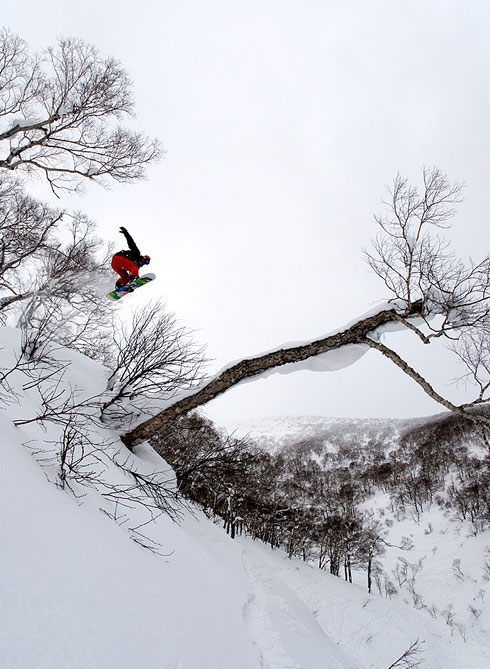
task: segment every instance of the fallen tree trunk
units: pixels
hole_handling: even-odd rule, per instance
[[[179,398],[171,405],[156,415],[122,436],[122,440],[130,449],[149,438],[174,419],[208,402],[245,379],[260,375],[269,370],[283,365],[302,362],[309,358],[335,350],[348,345],[357,344],[369,345],[368,335],[380,327],[395,322],[403,322],[405,318],[420,314],[422,303],[413,304],[409,312],[399,313],[394,308],[382,310],[359,321],[342,331],[314,341],[273,351],[253,358],[243,360],[227,368],[217,376],[212,378],[193,391],[189,391],[184,397]]]

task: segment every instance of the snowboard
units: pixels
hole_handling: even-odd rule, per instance
[[[107,294],[107,297],[112,300],[118,300],[142,286],[143,286],[152,281],[156,278],[155,274],[150,273],[139,277],[133,280],[125,286],[116,289]]]

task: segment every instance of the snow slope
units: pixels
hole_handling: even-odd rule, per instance
[[[453,646],[459,644],[466,657],[461,666],[490,667],[490,611],[488,607],[490,596],[490,534],[487,530],[476,533],[471,522],[459,520],[454,513],[435,503],[426,506],[422,512],[416,513],[409,505],[404,511],[394,505],[388,494],[378,492],[361,504],[361,509],[384,528],[385,552],[376,558],[382,570],[375,575],[373,588],[392,601],[415,609],[426,617],[446,626],[445,634],[449,633]],[[400,435],[417,427],[435,424],[449,415],[445,413],[437,416],[413,419],[366,419],[332,418],[317,416],[275,417],[237,422],[233,427],[235,436],[250,438],[269,452],[309,449],[312,454],[336,453],[339,458],[337,465],[348,467],[352,451],[348,448],[352,443],[368,452],[374,444],[388,452],[397,447]],[[354,583],[366,585],[366,573],[353,569]],[[468,442],[467,447],[470,452],[482,454],[481,444]],[[343,448],[346,453],[342,461]]]
[[[10,392],[2,395],[1,430],[0,507],[2,534],[0,554],[0,669],[257,669],[285,668],[292,669],[381,669],[389,667],[416,639],[420,641],[426,666],[436,669],[484,669],[487,657],[448,631],[448,626],[405,603],[367,594],[365,588],[345,582],[245,537],[232,540],[197,509],[184,508],[178,524],[164,514],[151,519],[141,504],[115,505],[106,491],[128,480],[112,460],[123,462],[142,473],[157,472],[168,489],[174,484],[168,466],[144,443],[131,455],[112,432],[86,422],[87,434],[101,453],[100,485],[86,488],[73,483],[74,494],[55,485],[59,466],[56,456],[64,426],[50,421],[14,425],[13,420],[33,418],[40,409],[40,398],[22,371],[9,375]],[[80,355],[64,350],[53,354],[69,364],[57,387],[90,398],[103,391],[107,371]],[[0,331],[0,368],[10,368],[20,339],[14,330]],[[158,548],[156,552],[142,546],[142,542]]]

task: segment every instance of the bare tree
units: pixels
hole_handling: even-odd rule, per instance
[[[95,288],[107,271],[109,248],[103,257],[98,254],[101,246],[94,235],[94,225],[80,212],[71,215],[51,208],[26,194],[20,183],[12,178],[11,173],[24,171],[43,174],[57,196],[61,189],[76,190],[86,178],[103,184],[106,176],[124,183],[143,178],[146,166],[161,155],[160,143],[117,123],[132,116],[134,105],[129,78],[118,62],[112,58],[103,58],[95,48],[78,39],[60,39],[57,47],[32,55],[22,39],[5,29],[0,32],[0,167],[0,245],[0,312],[4,322],[7,314],[17,303],[24,302],[21,323],[33,327],[50,322],[53,330],[59,331],[60,324],[64,324],[62,342],[90,353],[89,341],[97,323],[106,323],[107,309]],[[66,230],[59,224],[63,218],[67,223]]]
[[[109,306],[103,300],[100,288],[108,274],[110,248],[102,252],[102,245],[96,237],[93,223],[81,212],[70,214],[56,210],[28,195],[13,174],[23,172],[44,174],[56,196],[62,189],[77,190],[85,179],[105,183],[106,176],[123,183],[143,178],[146,166],[161,155],[159,142],[118,123],[133,116],[134,105],[129,78],[118,62],[112,58],[103,58],[95,48],[78,39],[61,39],[56,47],[39,54],[31,54],[25,42],[7,30],[0,32],[0,169],[0,233],[0,318],[5,324],[10,314],[16,316],[18,325],[29,331],[28,339],[36,346],[55,335],[59,342],[107,362],[110,357],[105,346],[100,346],[101,337],[109,324]]]
[[[146,166],[160,157],[161,149],[158,140],[150,139],[142,133],[114,124],[121,119],[132,117],[134,106],[130,79],[116,59],[102,57],[96,48],[76,38],[60,39],[57,48],[48,48],[42,55],[30,55],[25,41],[4,29],[0,34],[0,120],[5,128],[0,133],[0,167],[11,171],[19,169],[42,172],[56,195],[62,189],[77,190],[85,178],[102,182],[106,176],[122,183],[143,178]]]
[[[48,248],[55,234],[55,230],[62,217],[62,213],[27,195],[21,184],[5,173],[0,173],[0,314],[3,320],[9,308],[18,301],[24,300],[34,293],[32,275],[36,273],[34,268]]]
[[[410,323],[410,327],[426,344],[435,338],[444,337],[453,340],[460,340],[468,331],[470,339],[474,339],[474,329],[482,328],[487,332],[490,318],[490,259],[488,255],[478,263],[470,260],[466,263],[456,258],[449,241],[436,233],[438,229],[448,229],[454,213],[453,205],[461,201],[462,183],[451,184],[447,177],[435,168],[423,168],[423,192],[398,175],[390,192],[390,200],[384,203],[385,213],[375,218],[380,230],[373,244],[373,250],[365,252],[367,261],[376,274],[381,278],[393,297],[407,309],[420,300],[423,304],[423,329]]]
[[[32,355],[42,343],[54,339],[61,344],[78,350],[85,354],[106,362],[110,360],[107,349],[102,343],[108,336],[111,312],[109,303],[102,299],[100,286],[107,282],[109,276],[108,249],[104,250],[102,243],[95,234],[95,223],[80,213],[73,215],[65,215],[63,223],[57,222],[57,236],[52,235],[19,265],[18,275],[10,284],[10,294],[5,297],[4,310],[16,308],[18,325],[23,329],[32,345],[31,349],[26,348],[25,352]]]
[[[408,649],[393,663],[387,669],[395,669],[395,667],[409,669],[419,666],[424,663],[424,660],[420,657],[422,653],[421,643],[418,638],[415,642],[411,643]]]
[[[204,363],[203,350],[194,344],[189,333],[183,327],[178,325],[174,315],[166,311],[161,301],[148,304],[134,311],[131,321],[114,323],[113,342],[117,352],[114,368],[108,383],[109,399],[102,405],[102,416],[108,416],[111,407],[111,415],[126,411],[121,406],[121,401],[144,397],[146,404],[148,399],[169,400],[178,392],[197,384],[202,378],[202,367]]]
[[[489,400],[490,385],[490,351],[488,345],[490,333],[490,256],[478,262],[470,261],[466,263],[456,258],[447,240],[439,236],[438,231],[449,227],[454,211],[453,206],[461,200],[461,184],[453,184],[437,169],[423,169],[423,187],[422,191],[397,175],[384,214],[375,218],[380,230],[371,251],[365,252],[368,263],[390,292],[390,303],[379,311],[332,335],[297,346],[284,348],[231,365],[220,374],[201,384],[193,394],[186,393],[154,417],[122,436],[123,441],[130,447],[146,439],[176,417],[210,400],[245,379],[259,375],[278,366],[294,363],[350,345],[359,344],[379,351],[422,387],[427,394],[446,408],[476,421],[490,423],[486,415],[466,410]],[[477,385],[477,395],[471,402],[457,405],[439,394],[426,379],[380,339],[388,324],[396,324],[412,332],[426,345],[437,338],[444,338],[466,366],[467,376]]]
[[[384,202],[384,214],[375,216],[375,220],[380,229],[376,238],[373,242],[373,251],[366,251],[367,262],[383,281],[394,297],[409,305],[421,299],[427,300],[430,296],[437,297],[435,288],[442,278],[439,274],[441,269],[446,270],[450,259],[447,242],[436,238],[432,234],[434,228],[447,228],[454,212],[452,205],[461,201],[461,184],[451,184],[439,170],[423,168],[424,189],[422,194],[404,178],[399,175],[395,178],[393,186],[389,191],[390,199]]]
[[[456,408],[452,403],[441,400],[426,381],[419,378],[418,382],[431,397],[451,410],[461,413],[467,408],[488,401],[490,385],[490,350],[488,344],[490,332],[490,255],[477,262],[470,260],[466,262],[456,258],[449,241],[436,233],[436,229],[447,229],[454,214],[453,205],[461,201],[462,183],[451,184],[445,175],[435,168],[423,168],[423,192],[398,175],[390,192],[391,199],[385,205],[385,214],[376,218],[380,230],[373,244],[373,250],[365,253],[368,263],[390,291],[394,299],[406,309],[420,301],[422,319],[416,320],[403,318],[399,319],[426,344],[437,338],[444,338],[467,370],[463,377],[476,387],[476,396],[467,404]],[[378,350],[416,380],[404,361],[375,337],[370,337],[369,345]]]

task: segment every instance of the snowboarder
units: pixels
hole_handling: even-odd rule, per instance
[[[139,276],[139,269],[145,265],[150,264],[150,256],[141,254],[133,239],[125,227],[120,227],[120,231],[125,237],[130,250],[121,250],[115,254],[112,259],[111,265],[114,270],[120,277],[116,282],[116,289],[121,288],[126,285]]]

